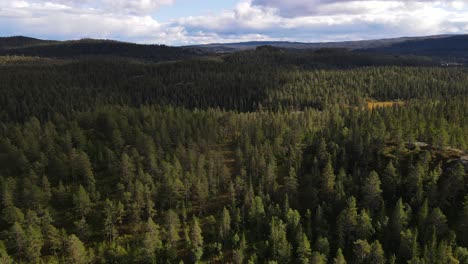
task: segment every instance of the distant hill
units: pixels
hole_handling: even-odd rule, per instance
[[[468,35],[457,35],[455,36],[450,36],[442,38],[411,40],[386,46],[369,49],[366,50],[369,51],[379,53],[402,55],[429,56],[437,58],[442,61],[449,63],[460,62],[464,63],[468,62]]]
[[[355,51],[343,48],[339,48],[303,49],[303,50],[274,47],[266,45],[258,47],[254,50],[245,50],[221,55],[225,62],[244,65],[253,65],[256,67],[285,67],[290,66],[308,69],[353,68],[358,67],[381,66],[436,66],[440,64],[435,62],[429,58],[417,56],[407,55],[402,56],[398,55],[382,54],[376,54],[367,52]]]
[[[15,36],[11,37],[0,37],[0,49],[21,48],[32,46],[48,44],[55,43],[55,41],[45,40],[21,36]]]
[[[73,41],[44,41],[22,37],[15,37],[11,38],[3,38],[0,42],[0,55],[12,55],[35,56],[53,58],[65,58],[102,57],[120,57],[151,60],[156,61],[175,60],[186,59],[191,57],[197,55],[195,50],[178,47],[173,47],[162,45],[144,45],[108,40],[85,39]]]
[[[279,48],[301,50],[316,50],[332,48],[335,49],[345,49],[361,53],[373,53],[382,55],[401,56],[413,56],[431,58],[439,63],[444,63],[448,65],[456,65],[459,63],[467,64],[468,60],[468,35],[434,35],[436,36],[394,38],[388,39],[373,40],[315,43],[289,42],[265,41],[236,43],[214,44],[188,46],[188,48],[195,48],[206,52],[223,53],[230,53],[240,51],[253,50],[262,46],[270,46]]]
[[[207,55],[228,54],[240,51],[250,51],[266,46],[288,50],[305,51],[322,51],[327,49],[342,50],[338,52],[311,55],[299,54],[297,60],[302,60],[301,64],[311,65],[311,61],[306,61],[302,56],[315,58],[313,64],[319,63],[315,60],[331,60],[339,64],[347,63],[345,58],[352,60],[352,66],[356,60],[361,61],[357,64],[372,65],[394,63],[401,64],[427,64],[426,59],[431,59],[438,64],[442,63],[455,65],[468,62],[468,35],[439,35],[435,36],[392,38],[388,39],[336,42],[310,43],[294,42],[260,41],[236,43],[196,45],[181,47],[174,47],[163,45],[145,45],[109,40],[87,39],[68,41],[51,41],[19,36],[0,38],[0,56],[7,55],[64,59],[75,58],[87,58],[118,57],[156,61],[165,61],[182,60]],[[343,49],[358,54],[342,53]],[[379,60],[385,61],[380,64]]]
[[[436,35],[438,36],[415,37],[409,37],[395,38],[372,40],[353,41],[335,42],[320,42],[316,43],[296,42],[272,41],[257,41],[233,43],[220,43],[201,45],[186,46],[189,48],[195,48],[207,51],[221,53],[226,53],[244,50],[251,50],[261,46],[270,46],[289,49],[310,49],[333,48],[344,48],[353,50],[358,49],[367,49],[390,46],[391,45],[408,41],[415,40],[436,39],[448,37],[450,35]]]

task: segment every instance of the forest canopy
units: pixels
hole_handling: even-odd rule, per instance
[[[0,263],[331,263],[335,264],[354,263],[468,264],[468,188],[467,165],[468,133],[468,71],[463,67],[441,67],[428,58],[384,55],[337,50],[297,51],[268,47],[224,55],[196,54],[169,47],[146,47],[165,50],[145,58],[145,51],[127,47],[128,56],[80,56],[81,50],[69,43],[72,53],[46,42],[43,46],[21,47],[25,54],[5,54],[0,61]],[[110,41],[93,45],[99,51],[99,45],[117,45]]]

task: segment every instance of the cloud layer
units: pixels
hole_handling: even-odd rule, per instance
[[[199,16],[179,17],[163,23],[157,19],[160,8],[167,5],[177,5],[177,0],[1,0],[0,5],[0,31],[4,35],[26,35],[38,37],[64,39],[88,37],[99,38],[110,38],[143,43],[160,43],[180,45],[185,44],[258,40],[333,41],[437,34],[468,33],[468,0],[450,1],[413,0],[407,1],[381,0],[240,0],[235,6],[218,13]]]
[[[455,0],[445,0],[441,1],[429,0],[406,0],[402,1],[388,0],[311,0],[290,0],[286,1],[282,0],[253,0],[251,4],[255,5],[269,7],[277,9],[280,15],[287,17],[308,16],[312,15],[335,14],[341,13],[346,14],[364,14],[377,8],[383,8],[394,7],[396,11],[402,8],[406,8],[413,9],[421,4],[429,4],[434,6],[453,7],[463,7],[463,4],[468,2],[465,0],[453,1]]]

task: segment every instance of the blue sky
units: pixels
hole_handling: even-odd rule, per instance
[[[153,17],[158,20],[162,22],[170,22],[170,20],[174,20],[181,17],[196,16],[202,16],[208,14],[213,14],[235,7],[237,0],[207,0],[203,1],[189,0],[178,0],[172,5],[167,5],[162,7],[154,13]],[[196,2],[196,4],[193,3]]]
[[[106,38],[141,43],[151,43],[175,45],[184,45],[202,43],[250,41],[255,40],[279,40],[312,42],[369,39],[442,34],[468,34],[468,0],[272,0],[78,0],[0,0],[0,36],[21,35],[50,39]]]

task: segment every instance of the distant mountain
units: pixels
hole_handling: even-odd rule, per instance
[[[411,40],[386,46],[369,49],[366,51],[381,53],[399,55],[407,55],[424,56],[436,58],[446,63],[453,63],[460,62],[464,63],[468,62],[468,35],[457,35],[439,38]]]
[[[291,49],[302,49],[300,50],[309,49],[334,48],[344,48],[353,50],[358,49],[367,49],[390,46],[394,44],[408,41],[417,40],[436,39],[445,38],[452,35],[435,35],[437,36],[415,37],[408,37],[384,39],[355,41],[333,42],[320,42],[316,43],[296,42],[272,41],[257,41],[233,43],[220,43],[201,45],[186,46],[189,48],[195,48],[206,51],[221,53],[226,53],[244,50],[251,50],[261,46],[270,46]]]
[[[72,58],[95,57],[120,57],[151,60],[156,61],[175,60],[186,59],[191,57],[197,55],[195,50],[178,47],[173,47],[162,45],[143,45],[131,43],[108,40],[85,39],[73,41],[45,41],[22,37],[14,37],[12,38],[4,38],[0,40],[0,55],[14,55],[35,56],[53,58]]]

